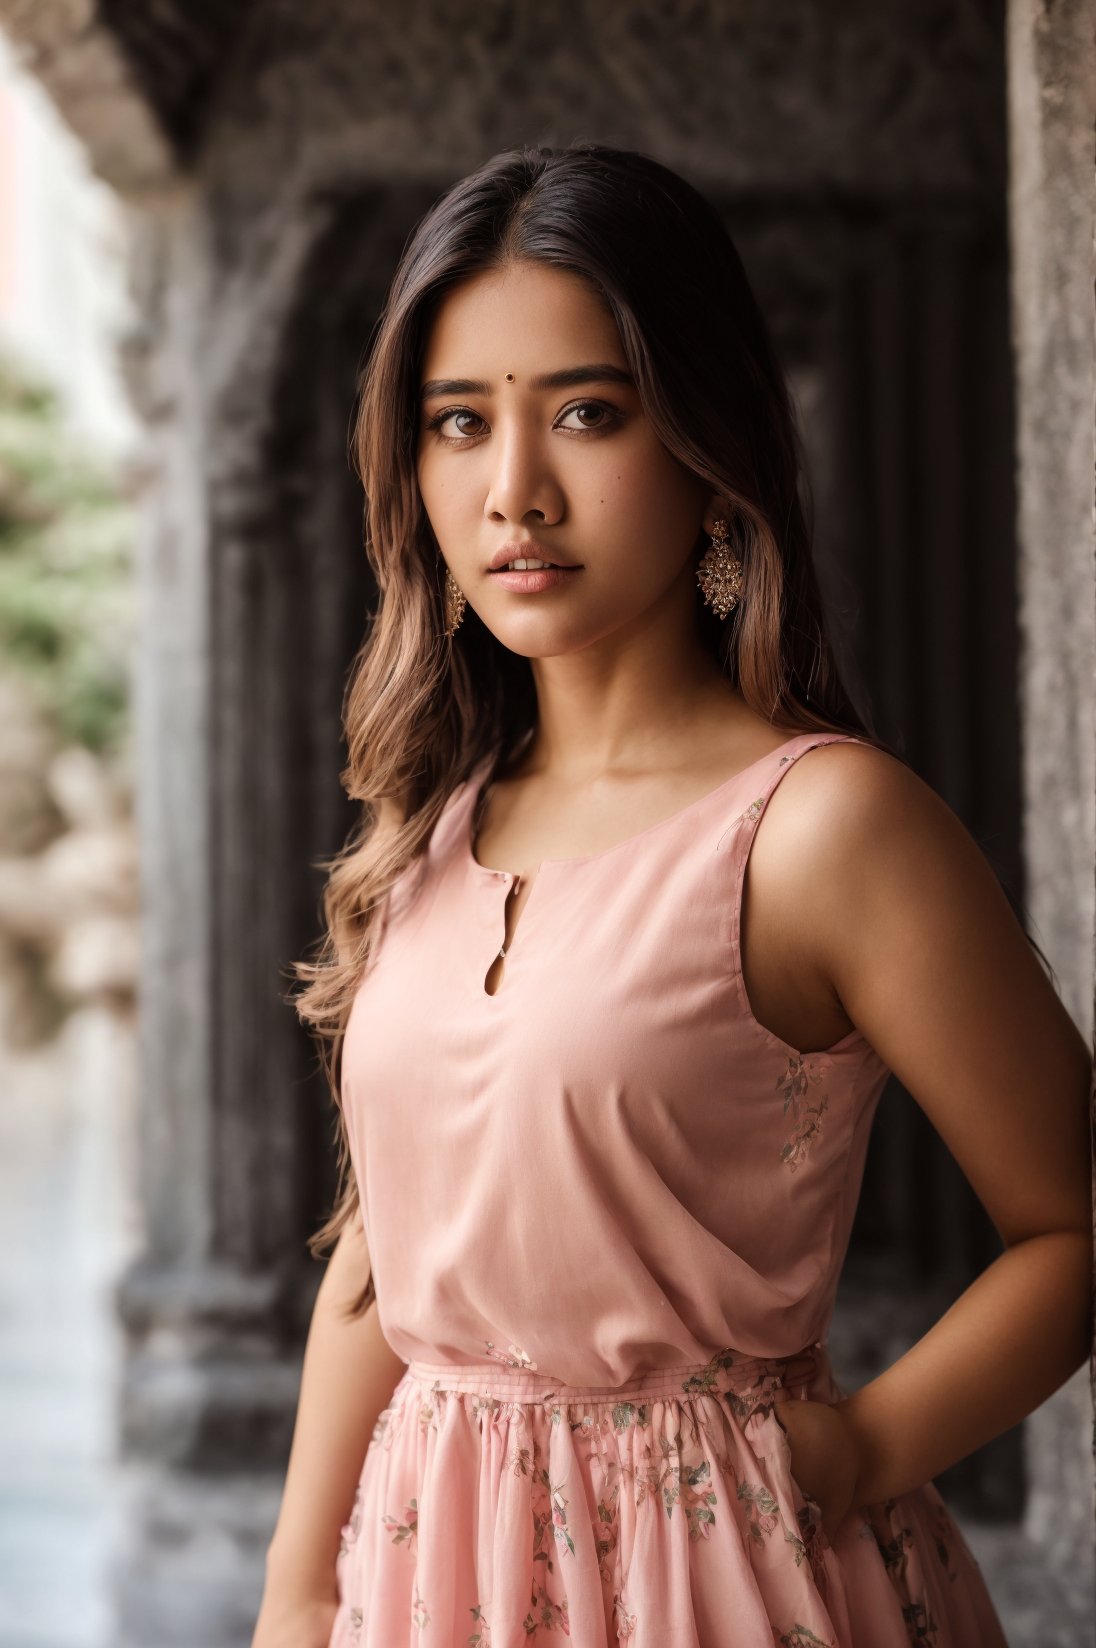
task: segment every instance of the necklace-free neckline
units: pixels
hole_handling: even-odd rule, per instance
[[[473,869],[483,875],[529,881],[538,878],[545,868],[558,868],[588,865],[632,847],[656,833],[685,819],[748,778],[751,773],[783,753],[788,747],[808,738],[823,741],[844,735],[820,731],[795,734],[689,803],[631,835],[594,853],[542,859],[532,875],[485,865],[476,858],[475,841],[477,818],[485,788],[485,774],[494,754],[489,753],[476,764],[467,780],[470,804],[467,808],[461,833],[464,854]]]

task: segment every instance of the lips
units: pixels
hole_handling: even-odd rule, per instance
[[[571,569],[567,563],[560,563],[548,561],[540,557],[513,557],[514,560],[524,559],[541,561],[542,565],[538,567],[524,568],[515,568],[514,571],[532,571],[549,569],[566,570]],[[510,570],[510,563],[505,563],[491,569],[492,573]]]
[[[504,568],[496,569],[495,574],[497,580],[507,589],[529,595],[554,588],[568,582],[573,574],[582,569],[577,566],[545,566],[538,568],[509,571]]]
[[[558,550],[552,550],[533,541],[520,542],[512,541],[504,544],[491,556],[487,571],[499,571],[517,559],[531,559],[543,561],[554,567],[566,569],[577,565],[561,557]]]

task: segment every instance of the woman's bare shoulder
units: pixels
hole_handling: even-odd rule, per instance
[[[856,852],[868,844],[912,842],[942,851],[980,851],[961,820],[940,794],[901,758],[865,740],[821,744],[801,754],[771,795],[768,808],[780,822],[779,833],[770,824],[770,834],[786,834],[789,847],[813,841],[815,865],[821,856],[831,870],[841,863],[855,865]]]
[[[902,759],[867,741],[822,744],[802,753],[771,793],[766,808],[766,827],[751,851],[751,873],[757,883],[772,882],[774,896],[795,906],[804,935],[813,924],[820,933],[829,931],[838,912],[855,909],[871,883],[878,897],[916,898],[917,889],[996,879],[979,845],[950,805]]]
[[[964,909],[971,920],[984,920],[987,912],[1005,902],[1003,890],[977,841],[945,800],[902,759],[865,740],[819,745],[802,753],[769,795],[762,827],[751,847],[749,873],[753,892],[785,934],[799,964],[836,984],[837,975],[849,966],[848,950],[866,944],[863,924],[913,932],[926,903],[955,917]]]

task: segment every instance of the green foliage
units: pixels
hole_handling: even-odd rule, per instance
[[[120,482],[67,433],[57,394],[8,360],[0,356],[0,656],[29,681],[60,742],[78,742],[107,757],[121,748],[127,732],[134,612],[132,561],[133,510]]]

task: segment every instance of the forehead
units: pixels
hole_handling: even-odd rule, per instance
[[[594,358],[626,364],[616,324],[602,297],[584,279],[565,270],[539,264],[522,263],[471,275],[445,294],[434,314],[425,343],[422,377],[433,376],[447,370],[466,372],[475,368],[480,375],[504,377],[511,370],[519,380],[535,371],[576,358]]]

